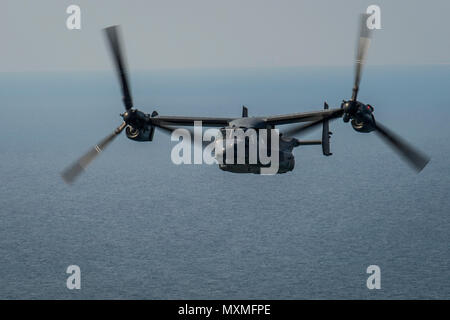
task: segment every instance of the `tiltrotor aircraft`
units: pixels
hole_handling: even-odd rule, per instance
[[[72,183],[94,158],[106,147],[125,129],[126,135],[129,139],[136,141],[152,141],[155,129],[159,129],[167,133],[171,133],[179,127],[194,126],[194,122],[201,121],[203,127],[219,127],[219,135],[215,139],[225,139],[226,131],[241,129],[245,130],[251,128],[256,130],[267,129],[273,129],[278,126],[297,123],[303,123],[278,134],[279,148],[269,152],[279,152],[279,164],[278,173],[283,173],[294,170],[294,162],[293,148],[303,145],[314,145],[321,144],[324,156],[331,156],[330,143],[329,120],[343,117],[343,122],[350,122],[354,130],[365,133],[375,132],[407,161],[416,171],[421,171],[429,161],[428,157],[414,148],[375,119],[373,114],[374,108],[357,100],[362,71],[371,38],[371,30],[367,28],[366,21],[367,15],[363,14],[361,18],[360,31],[355,64],[354,84],[351,98],[342,102],[340,108],[330,109],[325,102],[324,110],[263,117],[249,117],[247,108],[243,106],[242,117],[237,118],[221,117],[205,117],[163,116],[154,111],[149,115],[135,108],[133,104],[127,73],[123,58],[117,26],[107,27],[105,31],[121,86],[125,111],[121,116],[124,120],[114,131],[72,165],[62,172],[62,177],[68,183]],[[240,164],[221,161],[219,165],[220,169],[227,171],[241,173],[259,173],[264,164],[259,162]],[[322,140],[305,141],[297,140],[294,136],[307,131],[322,124]],[[225,150],[215,150],[215,157],[225,157]]]

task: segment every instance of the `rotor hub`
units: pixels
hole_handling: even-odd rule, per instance
[[[149,116],[144,113],[136,109],[129,109],[121,115],[123,119],[127,124],[132,126],[138,128],[147,124]]]

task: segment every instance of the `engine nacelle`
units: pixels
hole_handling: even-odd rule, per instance
[[[354,119],[352,119],[351,124],[354,130],[359,132],[368,133],[374,130],[372,123],[364,122],[359,122],[358,120]]]
[[[127,126],[125,131],[128,138],[135,141],[141,141],[139,142],[148,141],[152,141],[154,135],[155,127],[151,126],[146,126],[142,127],[139,129],[134,128],[131,126]]]
[[[343,105],[343,107],[346,112],[343,118],[344,122],[348,122],[351,118],[351,124],[354,130],[358,132],[367,133],[374,131],[376,129],[376,125],[375,120],[373,114],[374,108],[370,105],[366,105],[358,101],[352,103],[347,101]]]

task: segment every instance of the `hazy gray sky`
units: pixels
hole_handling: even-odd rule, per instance
[[[0,36],[2,43],[0,71],[74,70],[111,69],[111,64],[101,29],[108,25],[121,24],[126,46],[126,55],[131,69],[214,67],[258,67],[324,65],[347,65],[352,64],[356,39],[358,13],[365,11],[368,5],[375,4],[380,5],[382,30],[376,31],[368,58],[370,64],[450,64],[450,25],[447,20],[450,10],[450,0],[387,0],[370,1],[362,0],[221,0],[164,0],[71,0],[1,0]],[[68,30],[66,26],[66,9],[71,3],[81,6],[82,30]]]

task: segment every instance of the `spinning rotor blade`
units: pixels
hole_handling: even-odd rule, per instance
[[[362,73],[362,69],[366,59],[368,49],[370,45],[371,37],[371,30],[367,26],[367,20],[369,16],[368,14],[361,14],[360,21],[360,32],[358,41],[356,58],[355,65],[355,69],[354,84],[351,101],[352,100],[356,102]]]
[[[378,122],[376,124],[376,131],[385,142],[386,142],[397,152],[418,172],[419,172],[426,166],[430,159],[430,158],[413,147],[400,137],[383,125]]]
[[[115,131],[106,137],[99,143],[91,149],[80,158],[71,166],[66,169],[62,172],[62,177],[65,182],[69,184],[73,183],[75,180],[86,168],[99,154],[104,149],[113,141],[115,137],[121,133],[126,126],[124,121],[119,127],[115,129]]]
[[[116,69],[120,82],[122,90],[123,98],[123,102],[126,110],[133,108],[133,104],[131,95],[129,87],[129,83],[127,73],[127,69],[124,62],[119,35],[119,26],[112,26],[104,29],[107,37],[114,60],[115,65]]]
[[[341,117],[343,113],[343,109],[339,109],[321,119],[314,121],[308,123],[303,125],[294,127],[282,133],[284,136],[291,137],[297,135],[301,133],[306,133],[306,132],[315,128],[320,125],[325,121]]]

